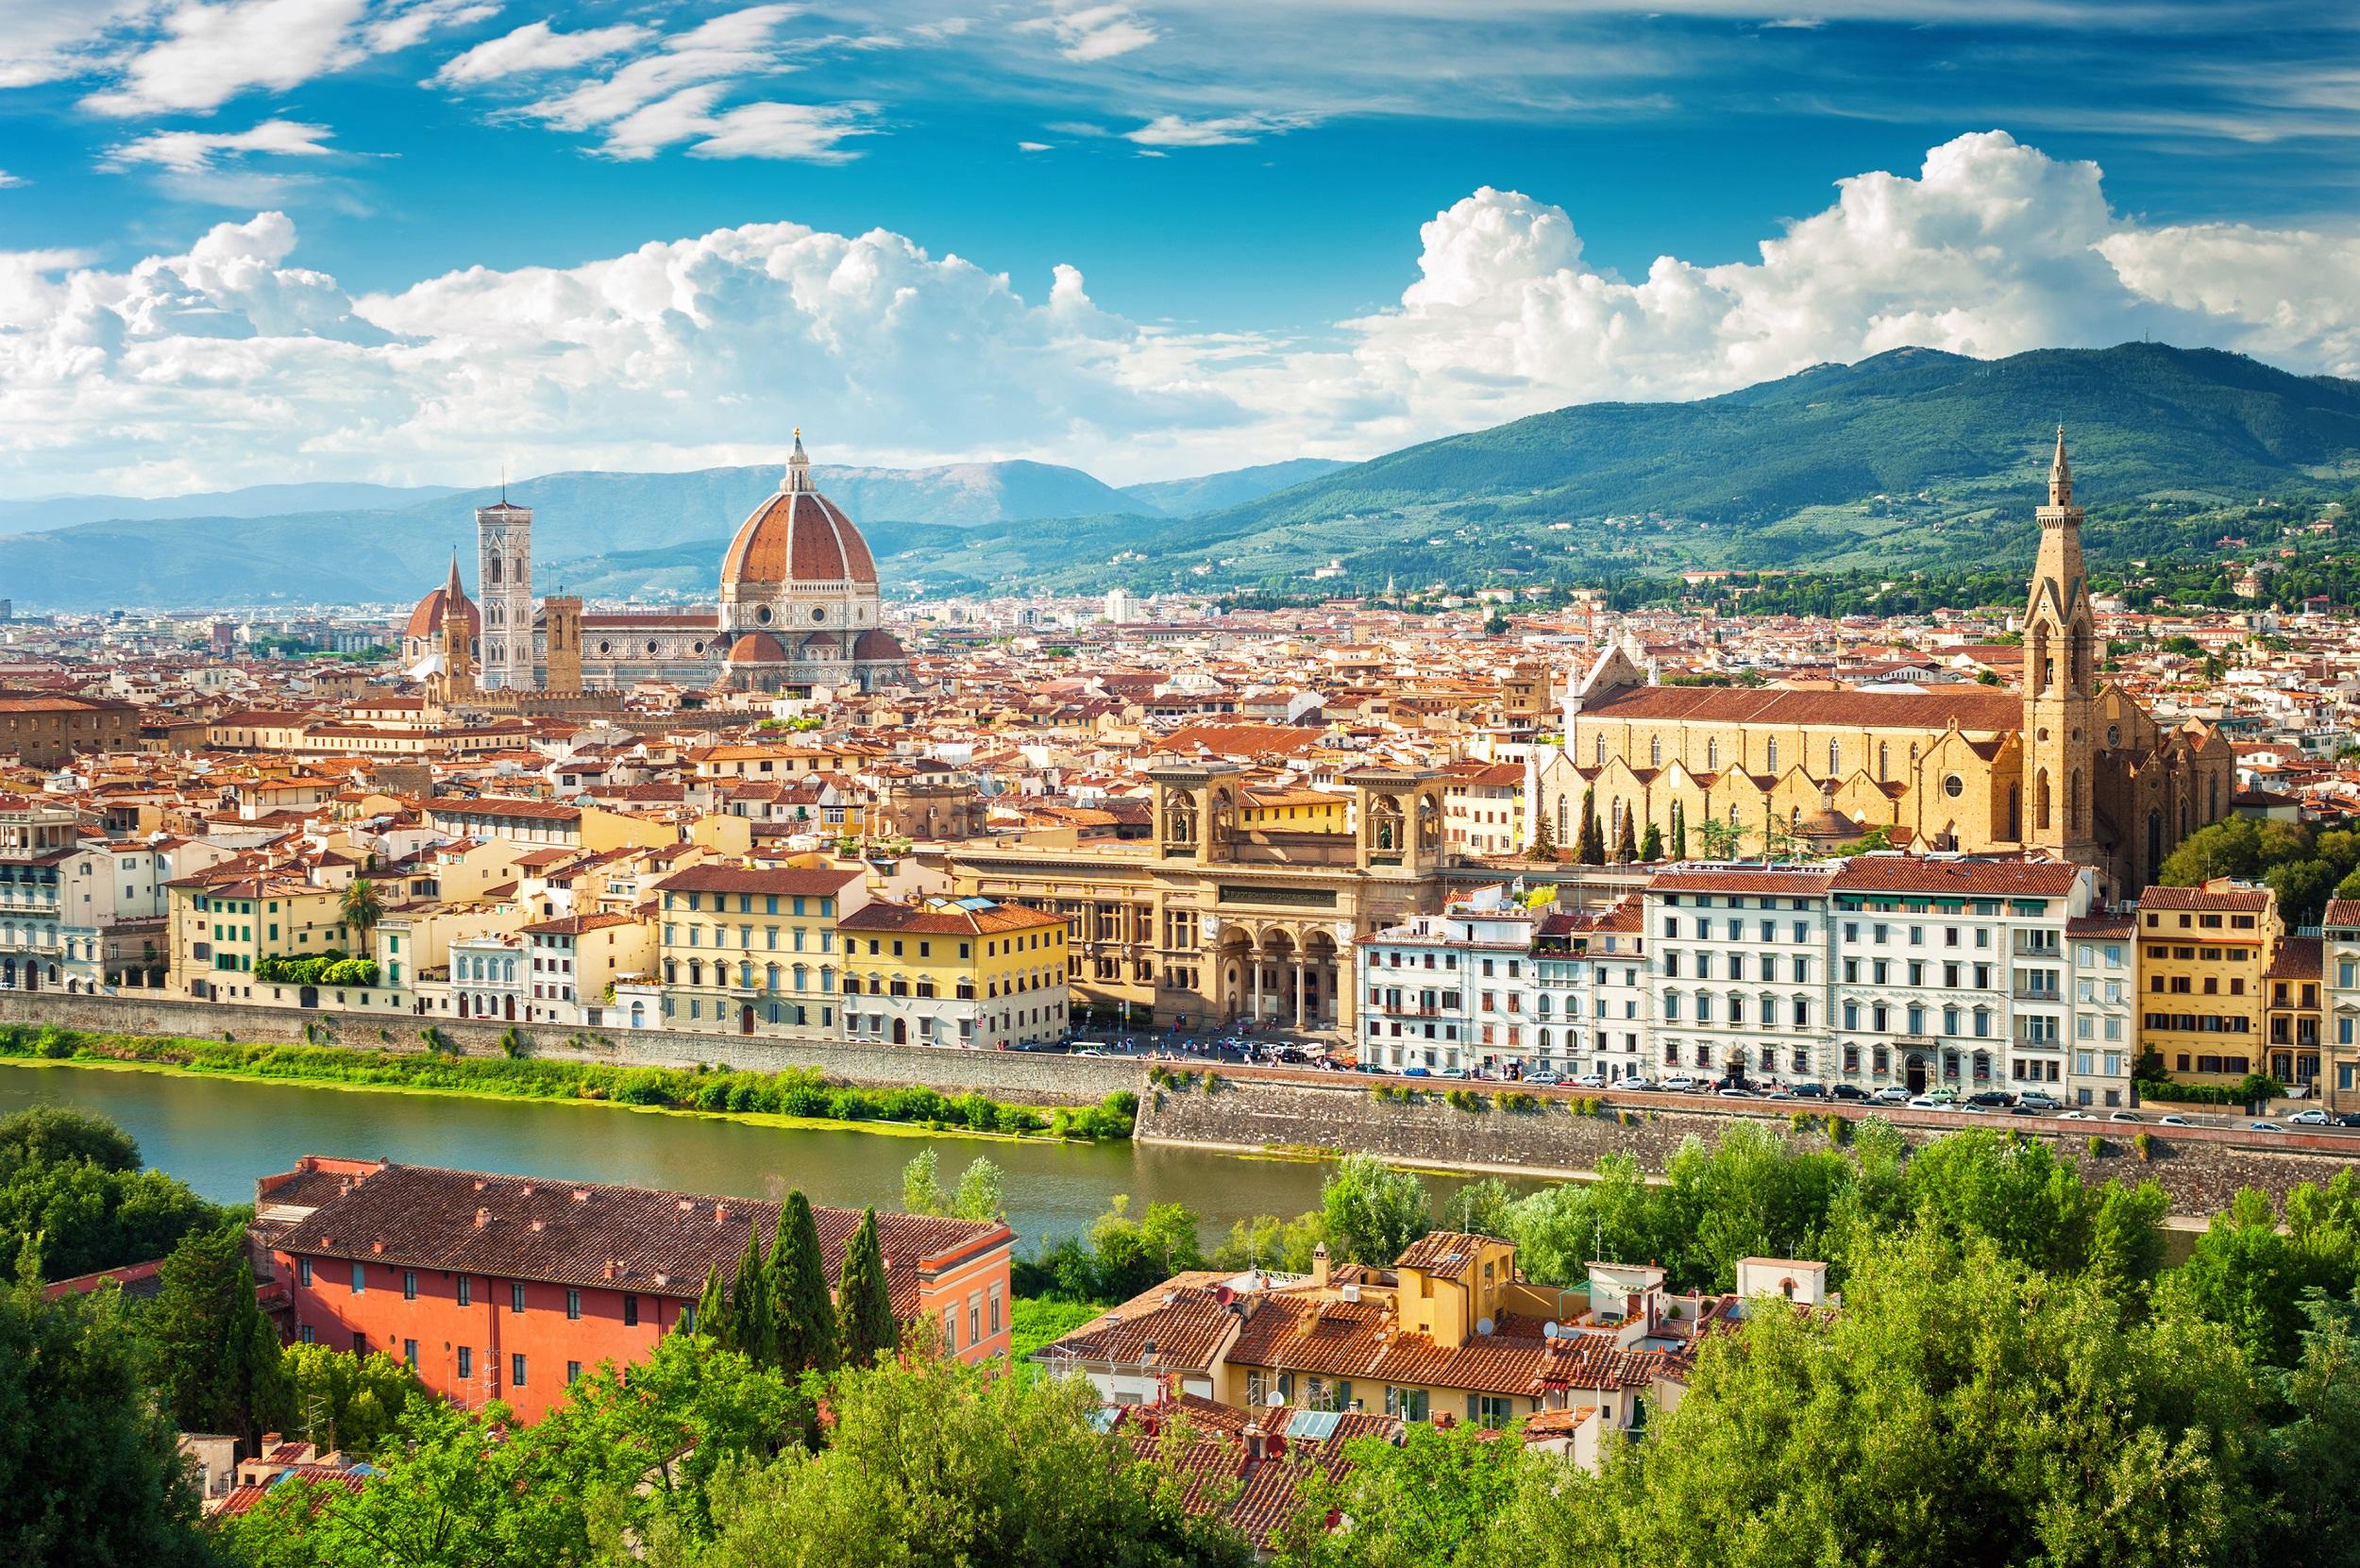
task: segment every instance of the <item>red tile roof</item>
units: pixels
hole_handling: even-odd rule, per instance
[[[1698,720],[1730,724],[1797,725],[1940,732],[1955,719],[1963,732],[2004,732],[2021,728],[2024,708],[2020,695],[1964,683],[1952,687],[1901,693],[1661,686],[1630,687],[1584,703],[1580,719]]]

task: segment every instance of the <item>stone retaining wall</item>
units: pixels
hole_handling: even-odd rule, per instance
[[[429,1020],[228,1003],[0,991],[0,1022],[50,1025],[93,1032],[304,1044],[308,1025],[312,1042],[364,1049],[424,1050],[421,1030],[430,1022],[442,1038],[466,1055],[501,1055],[501,1037],[514,1028],[532,1056],[599,1061],[617,1065],[678,1067],[706,1063],[735,1070],[817,1069],[835,1082],[867,1087],[927,1086],[947,1093],[976,1091],[1005,1102],[1050,1105],[1092,1104],[1109,1092],[1143,1086],[1139,1066],[1117,1059],[651,1030],[573,1030],[486,1020]]]
[[[1507,1173],[1577,1175],[1591,1173],[1608,1153],[1629,1153],[1650,1173],[1660,1172],[1688,1136],[1713,1141],[1740,1120],[1790,1127],[1792,1111],[1756,1106],[1728,1110],[1608,1106],[1601,1114],[1581,1114],[1561,1099],[1545,1100],[1541,1110],[1505,1111],[1490,1093],[1479,1093],[1480,1111],[1454,1108],[1440,1092],[1417,1092],[1411,1102],[1379,1101],[1364,1082],[1282,1083],[1222,1073],[1216,1087],[1157,1088],[1143,1096],[1137,1136],[1142,1140],[1253,1150],[1366,1151],[1402,1163]],[[2075,1123],[2073,1133],[1985,1117],[1988,1125],[2043,1138],[2095,1179],[2157,1180],[2169,1195],[2173,1214],[2201,1218],[2222,1210],[2238,1189],[2254,1186],[2280,1199],[2300,1181],[2323,1182],[2352,1162],[2338,1153],[2301,1148],[2260,1149],[2196,1130],[2149,1128],[2149,1158],[2138,1159],[2132,1135],[2144,1129],[2111,1123]],[[1921,1143],[1955,1129],[1948,1125],[1899,1125],[1904,1138]],[[2100,1138],[2100,1155],[2088,1153],[2091,1136]]]

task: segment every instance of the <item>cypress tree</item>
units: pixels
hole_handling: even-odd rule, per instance
[[[879,1355],[898,1347],[898,1327],[892,1310],[874,1208],[866,1210],[860,1225],[849,1242],[839,1278],[837,1307],[842,1360],[846,1366],[868,1367]]]
[[[261,1432],[283,1422],[291,1398],[278,1334],[259,1307],[243,1225],[232,1224],[186,1236],[160,1265],[160,1290],[148,1315],[160,1370],[163,1405],[180,1429],[234,1435],[242,1456],[257,1455]]]
[[[1654,863],[1662,859],[1662,838],[1657,825],[1650,821],[1642,835],[1639,847],[1639,859],[1644,862]]]
[[[1628,865],[1639,857],[1633,824],[1634,813],[1626,810],[1622,818],[1616,851],[1616,862]]]
[[[741,1257],[731,1293],[731,1319],[733,1334],[733,1346],[760,1364],[773,1364],[776,1357],[776,1331],[770,1309],[769,1294],[758,1231],[750,1230],[748,1245]]]
[[[1596,815],[1594,786],[1585,786],[1581,803],[1581,821],[1576,859],[1582,865],[1602,865],[1606,859],[1602,827]]]
[[[1671,807],[1671,835],[1670,854],[1673,861],[1684,861],[1687,857],[1687,838],[1683,803],[1676,800]]]
[[[710,1268],[696,1310],[697,1331],[713,1339],[727,1349],[733,1344],[733,1330],[725,1291],[717,1267]]]
[[[833,1307],[825,1281],[823,1256],[812,1206],[804,1194],[798,1189],[790,1192],[781,1211],[778,1229],[767,1268],[780,1366],[790,1374],[808,1369],[827,1371],[834,1367],[837,1337]]]

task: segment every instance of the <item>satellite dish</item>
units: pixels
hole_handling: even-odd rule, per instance
[[[1495,1327],[1494,1321],[1488,1316],[1478,1320],[1475,1326],[1478,1335],[1487,1337],[1493,1334]]]
[[[1218,1305],[1225,1307],[1235,1300],[1237,1292],[1228,1285],[1222,1284],[1214,1288],[1213,1296]]]
[[[1283,1408],[1285,1404],[1285,1395],[1274,1389],[1270,1394],[1267,1402],[1270,1408]]]
[[[1555,1320],[1544,1323],[1542,1332],[1545,1340],[1554,1340],[1559,1337],[1560,1331],[1559,1325]]]

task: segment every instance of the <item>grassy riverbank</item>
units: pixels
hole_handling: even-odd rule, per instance
[[[975,1092],[951,1096],[921,1087],[876,1089],[832,1084],[815,1069],[766,1072],[626,1066],[527,1056],[469,1057],[440,1051],[400,1052],[107,1034],[12,1025],[0,1027],[0,1059],[166,1069],[201,1075],[406,1091],[598,1104],[834,1126],[878,1125],[880,1130],[924,1130],[1086,1140],[1129,1138],[1136,1114],[1136,1096],[1119,1091],[1094,1106],[1040,1108],[997,1102]]]

